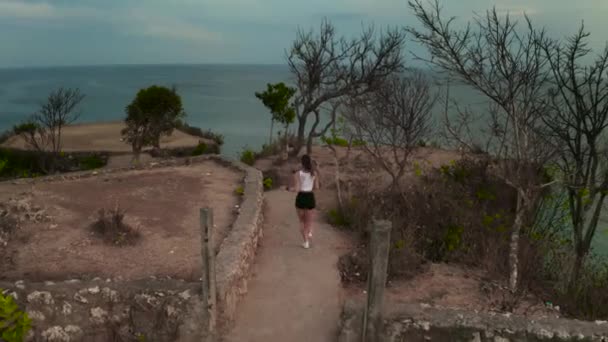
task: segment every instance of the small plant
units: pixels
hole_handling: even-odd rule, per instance
[[[113,210],[100,209],[98,213],[98,219],[92,226],[93,230],[97,233],[102,236],[107,243],[118,246],[133,245],[141,238],[141,234],[135,229],[123,222],[124,218],[126,212],[117,205]]]
[[[211,130],[206,130],[208,131],[204,131],[202,135],[203,138],[211,140],[216,143],[218,147],[223,145],[224,143],[224,136],[220,134],[212,132]]]
[[[265,190],[271,190],[273,186],[273,182],[272,178],[268,178],[270,177],[266,178],[265,178],[263,182]]]
[[[8,163],[8,159],[4,159],[0,158],[0,176],[7,167]]]
[[[204,142],[200,142],[192,152],[191,156],[197,156],[205,154],[207,151],[207,146]]]
[[[332,209],[328,211],[327,216],[328,223],[329,223],[334,226],[339,227],[350,227],[352,223],[350,218],[343,211],[336,209]]]
[[[235,189],[235,194],[240,195],[238,196],[243,196],[244,194],[244,187],[242,186],[240,186]]]
[[[84,170],[91,170],[101,168],[105,166],[106,162],[100,157],[96,155],[90,155],[92,156],[87,156],[80,159],[79,162],[80,168]]]
[[[22,311],[14,301],[12,297],[8,295],[4,295],[2,289],[0,289],[0,340],[8,342],[23,342],[27,333],[31,328],[31,320],[26,313]]]
[[[241,152],[240,157],[240,161],[248,165],[253,166],[257,158],[257,154],[252,150],[248,148],[246,148]]]

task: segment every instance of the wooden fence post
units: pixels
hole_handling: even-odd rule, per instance
[[[213,242],[213,212],[211,208],[200,208],[200,215],[201,241],[202,271],[202,292],[203,307],[207,309],[209,321],[208,332],[213,341],[215,337],[217,309],[216,304],[217,299],[216,294],[215,259],[215,248]]]
[[[385,221],[374,221],[370,231],[370,242],[369,246],[370,258],[370,267],[368,275],[368,284],[367,303],[364,314],[362,330],[362,342],[377,342],[382,325],[382,309],[387,276],[388,262],[390,247],[390,235],[392,227],[391,222]]]

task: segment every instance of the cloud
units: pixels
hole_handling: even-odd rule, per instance
[[[509,15],[510,16],[525,16],[523,15],[531,16],[537,14],[538,12],[536,9],[528,7],[496,7],[496,12],[497,10],[498,15],[503,16]]]
[[[53,7],[47,3],[29,3],[20,1],[6,0],[0,0],[0,17],[19,18],[45,18],[52,17],[55,12]]]
[[[145,23],[142,28],[137,28],[135,32],[139,31],[144,35],[156,37],[196,42],[212,42],[221,40],[221,34],[193,25],[176,22],[160,24],[158,23]]]

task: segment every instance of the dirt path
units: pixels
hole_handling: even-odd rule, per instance
[[[342,234],[326,224],[317,224],[312,248],[308,250],[302,249],[298,228],[298,223],[293,206],[294,194],[280,189],[266,194],[267,210],[265,218],[264,237],[254,267],[254,275],[250,282],[249,291],[240,306],[234,329],[223,339],[228,342],[315,341],[313,342],[336,341],[343,294],[336,265],[339,256],[347,251],[347,243]]]

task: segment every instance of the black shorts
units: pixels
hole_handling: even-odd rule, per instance
[[[315,197],[313,192],[299,192],[296,197],[295,206],[299,209],[305,209],[310,210],[315,209],[316,205]]]

